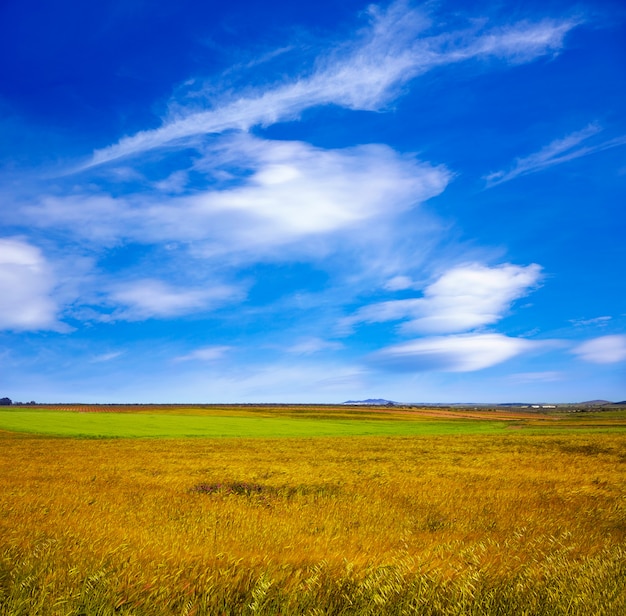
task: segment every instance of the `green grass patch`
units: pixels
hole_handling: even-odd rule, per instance
[[[102,438],[116,438],[247,437],[296,437],[441,435],[464,434],[485,434],[499,432],[506,426],[505,422],[493,421],[449,420],[416,421],[404,420],[376,420],[297,419],[270,417],[203,416],[162,414],[106,413],[89,413],[36,410],[0,411],[0,430],[60,436]]]

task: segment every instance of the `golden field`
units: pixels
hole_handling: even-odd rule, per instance
[[[595,421],[569,418],[555,429],[516,423],[494,435],[470,435],[246,439],[87,439],[47,437],[0,432],[0,613],[4,615],[181,614],[599,614],[626,614],[626,435],[619,415],[614,428],[607,413]]]

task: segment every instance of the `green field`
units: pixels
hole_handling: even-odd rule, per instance
[[[447,420],[415,421],[394,419],[390,420],[320,419],[300,418],[206,415],[191,415],[171,413],[84,413],[72,411],[20,410],[0,411],[0,430],[59,436],[100,438],[140,437],[161,438],[212,437],[300,437],[343,436],[391,436],[495,433],[501,431],[506,424],[498,421]]]

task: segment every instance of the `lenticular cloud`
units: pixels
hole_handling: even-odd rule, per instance
[[[494,323],[502,318],[514,300],[526,295],[540,280],[541,269],[536,263],[525,267],[508,264],[490,268],[479,264],[470,264],[450,269],[425,288],[423,298],[390,301],[372,305],[360,310],[351,322],[404,320],[401,331],[434,334],[456,334],[444,336],[429,336],[386,347],[371,357],[373,363],[386,368],[413,371],[434,370],[452,372],[469,372],[483,369],[501,363],[535,347],[537,343],[521,338],[510,337],[496,333],[470,332],[475,328]]]
[[[534,346],[533,342],[525,339],[508,337],[501,334],[492,333],[488,334],[469,334],[453,336],[427,337],[388,347],[373,355],[374,363],[387,368],[411,371],[421,371],[436,370],[452,372],[469,372],[484,369],[510,359]]]
[[[520,266],[509,264],[493,267],[476,264],[469,264],[453,268],[445,272],[434,282],[426,287],[422,297],[383,302],[364,307],[347,320],[351,323],[368,322],[405,321],[402,327],[404,332],[415,332],[431,334],[442,334],[466,332],[476,328],[494,323],[501,319],[514,301],[527,294],[540,281],[542,268],[538,265]]]

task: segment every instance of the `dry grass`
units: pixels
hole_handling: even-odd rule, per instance
[[[0,614],[136,614],[626,614],[626,433],[531,434],[510,430],[500,436],[382,437],[309,439],[81,440],[0,434]]]

